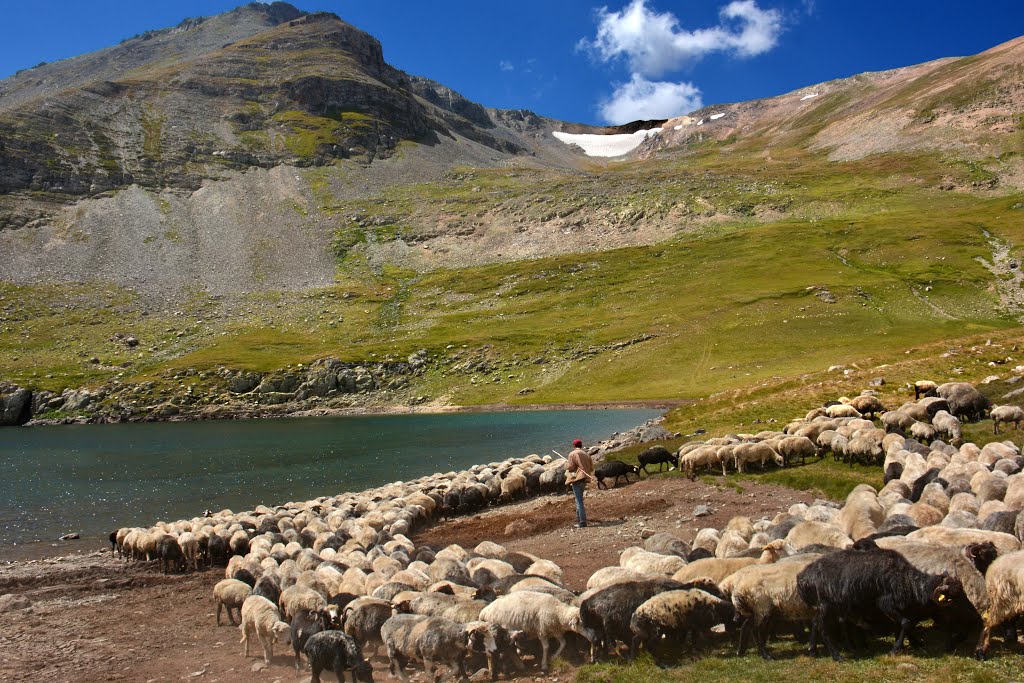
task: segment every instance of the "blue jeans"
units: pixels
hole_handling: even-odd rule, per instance
[[[586,487],[586,480],[578,481],[571,484],[575,498],[578,521],[581,526],[585,526],[587,523],[586,515],[584,507],[583,495]]]

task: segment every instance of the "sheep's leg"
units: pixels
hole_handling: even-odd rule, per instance
[[[750,618],[742,619],[737,636],[737,656],[742,657],[745,653],[745,644],[746,634],[750,626]],[[740,620],[739,615],[735,619]]]
[[[221,623],[221,614],[223,603],[219,600],[217,601],[216,618],[216,623],[218,627]],[[230,609],[228,609],[229,619],[230,617]]]
[[[891,651],[893,655],[899,654],[903,650],[905,641],[912,624],[910,620],[904,617],[899,619],[899,628],[894,645]]]
[[[547,636],[542,636],[540,640],[542,651],[541,670],[546,672],[548,669],[548,660],[549,644]]]
[[[266,636],[260,635],[260,640],[264,650],[265,663],[269,665],[273,654],[273,636]]]
[[[759,653],[764,660],[773,660],[767,649],[767,639],[769,628],[769,618],[766,616],[756,624],[756,629],[755,631]]]
[[[244,651],[243,656],[247,658],[249,655],[249,634],[248,629],[243,624],[242,629],[242,637],[240,643],[244,644]]]
[[[993,421],[994,425],[994,434],[998,435],[999,432],[998,427],[999,423],[998,419],[994,419]]]
[[[437,683],[438,680],[434,675],[432,662],[427,659],[423,659],[423,665],[425,674],[428,680],[434,680],[435,683]]]
[[[975,655],[978,660],[985,661],[990,646],[991,634],[993,627],[997,625],[994,619],[992,619],[990,614],[985,620],[985,624],[980,636],[978,643],[975,650]]]
[[[827,605],[821,605],[819,608],[820,623],[821,627],[820,635],[834,661],[842,661],[843,658],[829,632],[829,611]]]

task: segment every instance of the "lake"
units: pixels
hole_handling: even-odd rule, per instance
[[[38,553],[40,544],[53,544],[60,535],[77,531],[92,550],[113,528],[195,517],[207,509],[248,510],[259,504],[269,505],[358,491],[392,482],[532,453],[569,452],[572,438],[580,438],[589,444],[638,425],[660,414],[657,410],[611,409],[361,416],[194,422],[55,426],[1,429],[0,434],[0,557],[14,558]],[[76,550],[76,542],[60,543],[61,552]]]

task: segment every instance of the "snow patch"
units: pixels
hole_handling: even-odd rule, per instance
[[[717,120],[724,117],[726,113],[717,113],[715,114],[714,114],[709,117],[711,121]]]
[[[699,126],[704,125],[705,121],[706,120],[702,119],[696,124]]]
[[[804,97],[800,98],[800,101],[803,101],[815,98],[819,96],[819,93],[813,93],[811,94],[805,95]]]
[[[674,130],[676,130],[677,131],[682,129],[683,127],[684,126],[680,124],[675,126],[674,125]]]
[[[631,134],[598,135],[594,134],[572,134],[557,131],[553,132],[554,137],[566,144],[575,144],[582,148],[588,156],[599,157],[614,157],[623,155],[638,147],[648,136],[659,134],[663,130],[659,127],[646,130],[637,131]]]

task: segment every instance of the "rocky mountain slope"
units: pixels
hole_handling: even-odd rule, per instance
[[[380,185],[439,176],[454,165],[492,166],[520,156],[562,166],[572,153],[535,131],[549,130],[553,122],[525,112],[492,112],[438,83],[387,66],[380,42],[330,14],[305,14],[285,3],[249,5],[207,20],[187,20],[176,28],[144,34],[109,50],[28,70],[0,84],[0,277],[16,281],[104,279],[152,292],[178,291],[197,284],[213,292],[304,286],[331,281],[335,265],[328,251],[332,230],[303,207],[314,183],[296,170],[329,166],[350,190],[339,188],[336,194],[370,195]],[[226,258],[225,278],[208,277],[211,263]]]

